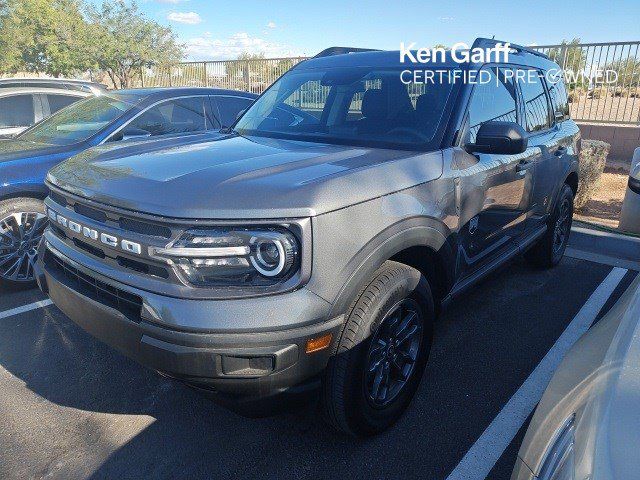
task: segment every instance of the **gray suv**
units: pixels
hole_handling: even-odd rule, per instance
[[[558,66],[541,54],[513,44],[508,64],[459,64],[449,55],[426,68],[445,72],[437,82],[407,83],[406,78],[425,65],[401,63],[399,53],[332,48],[296,66],[275,82],[219,140],[138,151],[92,149],[53,168],[47,178],[51,193],[46,202],[50,223],[40,247],[37,274],[40,287],[66,315],[93,335],[152,369],[184,382],[247,416],[264,415],[319,396],[324,417],[337,429],[356,435],[373,435],[391,426],[408,406],[421,380],[432,342],[432,325],[440,310],[477,281],[520,252],[542,268],[559,263],[567,243],[578,180],[577,152],[578,128],[569,117],[566,91],[561,79],[550,80]],[[450,81],[471,70],[481,70],[487,82]],[[473,47],[488,48],[497,42],[480,38]],[[530,72],[522,82],[516,71]]]

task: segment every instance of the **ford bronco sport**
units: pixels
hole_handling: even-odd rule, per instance
[[[54,167],[47,177],[51,193],[46,201],[50,223],[40,247],[37,269],[39,286],[67,316],[93,335],[145,365],[207,393],[246,415],[263,415],[296,401],[318,396],[325,418],[338,429],[357,435],[372,435],[392,425],[407,407],[419,385],[432,342],[432,324],[440,308],[504,262],[521,253],[540,267],[558,264],[567,244],[577,183],[577,126],[570,118],[563,80],[550,81],[548,73],[560,68],[543,55],[513,44],[508,64],[458,64],[447,58],[427,67],[446,71],[480,69],[490,81],[406,84],[400,73],[419,66],[400,63],[398,53],[333,48],[299,64],[274,83],[219,140],[130,153],[99,147]],[[494,40],[478,39],[473,47],[495,45]],[[523,82],[514,70],[534,71]]]

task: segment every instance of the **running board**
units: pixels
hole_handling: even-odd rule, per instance
[[[547,226],[544,225],[522,240],[517,242],[511,247],[501,256],[497,258],[469,276],[465,277],[455,284],[448,295],[440,302],[443,308],[456,297],[504,264],[515,257],[519,254],[524,252],[538,239],[547,232]]]

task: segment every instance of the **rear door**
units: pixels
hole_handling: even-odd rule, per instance
[[[456,163],[460,171],[459,184],[457,189],[460,214],[458,275],[467,276],[500,260],[503,255],[517,248],[517,240],[524,230],[525,221],[530,210],[534,163],[530,162],[532,153],[530,149],[519,155],[471,154],[460,148],[456,153]],[[478,130],[483,123],[494,121],[506,121],[519,122],[521,115],[518,105],[518,92],[513,75],[508,75],[506,67],[483,67],[490,75],[481,74],[482,82],[475,84],[468,108],[468,131],[465,143],[474,143]]]
[[[558,140],[558,128],[554,124],[553,116],[551,112],[549,97],[542,72],[534,69],[525,69],[525,75],[518,75],[518,83],[522,97],[524,110],[524,115],[521,123],[529,134],[528,143],[528,150],[532,151],[531,161],[535,164],[535,177],[532,198],[532,207],[531,212],[526,221],[526,230],[532,231],[542,226],[546,219],[546,215],[559,174],[558,168],[560,156],[562,155]]]
[[[536,197],[543,199],[538,214],[543,215],[550,213],[553,207],[553,200],[555,199],[567,171],[567,167],[576,159],[577,153],[575,146],[576,125],[570,120],[568,97],[562,74],[556,76],[546,75],[544,78],[550,101],[553,138],[548,147],[548,155],[542,160],[539,171],[536,175]]]

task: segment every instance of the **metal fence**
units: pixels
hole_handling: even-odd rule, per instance
[[[533,48],[547,55],[565,70],[572,118],[579,121],[625,124],[640,124],[640,41],[634,42],[615,42],[609,43],[569,44],[537,46]]]
[[[294,57],[288,58],[193,62],[186,62],[171,66],[148,69],[143,69],[140,80],[140,86],[166,87],[177,86],[212,87],[248,91],[259,93],[263,91],[280,76],[296,64],[305,59],[305,57]]]
[[[571,115],[576,121],[624,124],[640,124],[640,41],[635,42],[587,43],[582,44],[572,43],[532,47],[546,54],[564,69],[568,87]],[[145,69],[140,73],[139,86],[206,86],[242,90],[261,93],[282,74],[307,57],[195,62],[188,62],[169,67]],[[616,82],[612,84],[613,74],[606,77],[606,72],[615,72]]]

